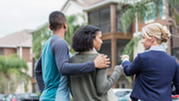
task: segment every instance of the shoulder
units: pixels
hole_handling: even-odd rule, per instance
[[[174,61],[176,65],[179,65],[176,58],[174,57],[176,56],[170,56],[173,61]]]
[[[99,54],[80,54],[78,53],[76,54],[70,58],[70,62],[76,62],[74,61],[78,62],[81,61],[82,62],[86,62],[94,60],[98,55]]]
[[[56,46],[61,47],[68,47],[68,45],[66,41],[59,37],[59,36],[56,35],[52,37],[51,40],[51,46],[54,47],[58,47]]]
[[[147,58],[154,59],[163,58],[161,59],[166,59],[175,60],[175,57],[172,56],[165,52],[161,51],[149,51],[145,52],[138,54],[142,59]]]
[[[163,54],[165,52],[161,52],[151,51],[145,51],[147,52],[140,53],[137,55],[141,58],[147,58],[153,56],[151,57],[155,57],[156,54],[161,54],[162,53]]]
[[[95,58],[100,54],[80,54],[78,53],[74,55],[70,58],[72,59],[76,59],[74,58],[80,57],[91,58]]]
[[[137,59],[138,61],[141,60],[139,61],[143,60],[142,61],[147,59],[151,56],[150,52],[144,52],[142,53],[138,53],[135,59]]]

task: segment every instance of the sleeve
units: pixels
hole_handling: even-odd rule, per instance
[[[42,75],[42,70],[41,61],[41,57],[40,57],[37,63],[34,71],[36,80],[41,93],[42,93],[44,88],[45,88],[45,86]]]
[[[96,80],[97,93],[100,95],[101,95],[107,92],[117,81],[120,77],[123,71],[121,67],[119,66],[115,66],[115,68],[113,72],[110,77],[107,77],[107,69],[100,69],[97,71]]]
[[[176,94],[179,94],[179,64],[177,62],[177,67],[174,78],[173,83],[176,89]]]
[[[92,61],[85,63],[79,63],[77,64],[69,63],[69,51],[67,43],[63,40],[58,40],[54,41],[54,42],[51,48],[52,48],[53,54],[55,58],[56,64],[58,68],[58,69],[62,75],[73,75],[82,74],[90,72],[94,72],[96,70],[95,68],[94,61]]]
[[[123,69],[124,72],[126,76],[130,76],[135,74],[139,72],[140,70],[140,56],[138,55],[131,64],[129,61],[125,61],[122,63]]]

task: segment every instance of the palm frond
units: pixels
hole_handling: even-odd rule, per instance
[[[129,42],[125,47],[123,53],[122,51],[122,55],[126,54],[130,56],[130,61],[134,60],[133,59],[133,54],[135,47],[137,47],[139,41],[140,41],[142,37],[140,34],[139,36],[132,38]]]
[[[179,12],[175,9],[174,8],[173,12],[176,24],[176,26],[179,26]]]
[[[172,7],[174,7],[174,8],[179,6],[179,0],[167,0]]]
[[[137,14],[139,19],[144,20],[142,19],[146,16],[146,12],[150,10],[151,10],[151,7],[147,5],[148,3],[152,2],[156,4],[158,6],[156,8],[152,8],[153,10],[157,11],[156,13],[160,12],[159,11],[159,7],[158,5],[161,3],[161,0],[143,0],[139,2],[136,2],[139,0],[134,0],[134,3],[132,4],[126,3],[128,0],[127,1],[123,3],[119,3],[118,6],[118,10],[119,8],[122,12],[123,10],[123,13],[120,20],[122,25],[121,24],[124,33],[126,33],[128,28],[129,28],[129,27],[133,22],[136,16],[134,15]],[[147,15],[148,19],[149,18],[153,15]]]

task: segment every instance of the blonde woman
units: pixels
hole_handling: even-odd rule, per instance
[[[122,64],[125,75],[130,76],[136,74],[135,83],[133,87],[133,90],[130,96],[131,97],[133,101],[138,101],[138,99],[142,100],[143,101],[172,101],[171,94],[171,88],[172,82],[175,86],[177,95],[179,92],[179,64],[177,63],[175,58],[166,53],[164,49],[160,46],[163,42],[167,42],[170,36],[170,32],[160,24],[158,23],[151,23],[153,24],[149,24],[142,28],[142,34],[143,40],[142,38],[142,43],[146,51],[146,52],[137,55],[137,56],[132,63],[128,62],[130,56],[126,55],[121,56],[122,62],[123,60]]]

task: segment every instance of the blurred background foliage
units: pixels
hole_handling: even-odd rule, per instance
[[[144,20],[144,19],[146,16],[146,11],[147,13],[150,9],[151,11],[151,7],[146,4],[153,2],[155,5],[152,9],[153,11],[157,11],[154,13],[161,13],[161,4],[162,6],[164,2],[161,2],[165,0],[141,0],[139,3],[139,0],[133,0],[133,4],[127,3],[131,0],[125,0],[124,3],[119,3],[118,5],[118,9],[122,10],[123,12],[120,20],[122,25],[121,26],[123,31],[126,33],[129,26],[133,23],[136,18],[134,17],[138,17],[139,20]],[[166,19],[167,25],[165,26],[169,26],[174,27],[179,33],[179,0],[166,0],[167,5],[170,10],[172,10],[173,13],[171,14],[170,15],[169,19]],[[142,38],[143,37],[139,36],[131,39],[130,41],[126,46],[122,54],[127,54],[131,57],[130,60],[131,62],[133,59],[133,54],[134,48],[136,48],[138,44],[137,44]],[[150,16],[149,14],[147,17],[151,17],[153,16],[152,12]]]
[[[52,36],[52,33],[49,28],[49,24],[47,23],[45,24],[40,28],[38,30],[34,31],[33,36],[33,46],[32,44],[33,51],[35,58],[36,62],[39,57],[40,57],[43,46],[48,39],[48,38]],[[74,52],[72,48],[71,47],[71,40],[74,33],[79,27],[85,25],[86,23],[85,24],[85,19],[84,15],[80,14],[76,14],[74,15],[66,16],[68,29],[67,32],[66,37],[65,35],[65,40],[66,40],[69,46],[70,52],[71,53],[73,54]],[[82,19],[82,22],[79,24],[78,18]]]
[[[4,56],[0,56],[0,93],[7,94],[14,93],[19,84],[21,84],[23,81],[25,85],[25,91],[27,91],[27,85],[30,79],[30,76],[26,73],[28,69],[27,66],[26,61],[22,59],[20,59],[18,55],[13,55],[9,57]]]

